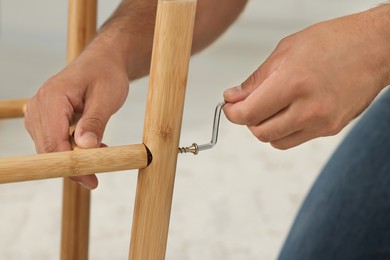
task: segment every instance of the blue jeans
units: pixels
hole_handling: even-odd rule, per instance
[[[306,198],[297,216],[278,259],[283,260],[351,260],[367,259],[371,260],[390,259],[390,89],[376,101],[360,119],[335,152],[320,174]]]

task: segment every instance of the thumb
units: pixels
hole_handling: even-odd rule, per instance
[[[248,123],[248,117],[251,118],[253,113],[253,103],[258,101],[248,98],[252,93],[259,90],[266,81],[271,78],[271,75],[275,73],[280,66],[283,60],[274,53],[269,57],[269,58],[238,87],[234,87],[229,89],[224,92],[224,98],[227,103],[224,107],[224,112],[229,121],[237,124],[246,125],[251,125],[250,120]]]
[[[228,89],[224,92],[224,98],[226,102],[231,103],[236,103],[244,100],[256,89],[283,63],[284,59],[284,55],[282,55],[275,49],[268,58],[248,77],[241,85]]]
[[[95,148],[100,147],[101,142],[103,137],[104,131],[110,116],[107,112],[101,111],[97,108],[87,108],[80,119],[76,127],[75,134],[75,141],[77,145],[81,148]]]
[[[224,92],[224,99],[229,103],[236,103],[244,100],[257,88],[261,85],[268,76],[267,64],[262,64],[259,68],[246,79],[241,85],[228,89]]]
[[[228,89],[224,93],[224,99],[227,103],[223,109],[225,114],[229,121],[238,124],[245,125],[246,123],[242,115],[244,110],[243,108],[243,104],[247,97],[265,81],[268,75],[266,68],[267,68],[266,64],[263,64],[253,73],[239,86]]]

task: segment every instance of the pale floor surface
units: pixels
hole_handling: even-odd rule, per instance
[[[301,202],[320,169],[341,139],[345,131],[336,137],[319,139],[288,151],[279,151],[256,141],[245,127],[231,124],[222,116],[219,144],[212,150],[204,152],[197,156],[181,155],[179,159],[167,254],[167,259],[192,260],[228,260],[275,259]],[[216,43],[206,51],[192,59],[181,141],[182,145],[209,142],[214,105],[222,98],[223,89],[240,83],[265,59],[280,39],[315,22],[366,9],[375,5],[376,1],[319,0],[271,1],[252,0],[238,22]],[[0,0],[1,6],[0,71],[0,98],[16,98],[32,96],[44,80],[59,70],[64,63],[66,7],[65,1],[24,1]],[[57,259],[59,252],[61,197],[61,180],[42,181],[4,185],[0,186],[0,259],[12,260],[29,259]],[[90,259],[127,259],[136,180],[136,171],[100,175],[100,186],[93,194],[91,229]],[[123,109],[111,119],[103,141],[110,146],[141,142],[147,79],[133,82],[130,96]],[[23,127],[22,120],[9,120],[0,123],[0,157],[34,153],[34,147]],[[100,20],[104,20],[118,1],[101,1]]]

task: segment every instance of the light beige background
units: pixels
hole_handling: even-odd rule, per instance
[[[167,259],[190,260],[230,260],[275,259],[301,201],[321,168],[346,131],[335,137],[319,139],[288,151],[279,151],[257,141],[246,128],[230,124],[222,117],[219,144],[212,150],[206,151],[195,157],[191,155],[181,155],[179,160],[167,255]],[[211,131],[212,115],[216,103],[221,100],[224,89],[240,83],[268,56],[280,39],[313,23],[373,7],[379,1],[317,0],[251,0],[238,22],[220,39],[207,50],[193,58],[191,64],[182,135],[182,144],[209,142]],[[0,99],[31,97],[46,78],[62,68],[65,58],[66,13],[67,5],[65,0],[0,0],[1,9],[0,62]],[[60,180],[43,181],[5,185],[0,185],[0,259],[10,260],[35,259],[58,259],[62,186]],[[100,175],[100,186],[93,194],[91,233],[90,260],[127,259],[136,180],[136,171]],[[130,96],[122,110],[113,117],[108,126],[104,140],[109,145],[139,143],[141,139],[147,80],[143,79],[132,83]],[[0,157],[34,153],[34,147],[23,127],[23,120],[7,120],[0,123]],[[110,14],[119,1],[101,0],[99,11],[100,24]],[[227,0],[220,4],[230,4]]]

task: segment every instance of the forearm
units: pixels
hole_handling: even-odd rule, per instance
[[[157,0],[124,0],[111,17],[102,27],[93,41],[85,51],[83,55],[108,55],[126,69],[130,80],[142,77],[148,74],[150,64]],[[247,0],[230,0],[229,3],[222,4],[217,0],[198,0],[196,19],[194,31],[193,48],[193,53],[197,52],[206,47],[221,35],[234,21],[239,15],[246,4]]]
[[[223,1],[217,0],[198,0],[197,7],[197,11],[194,32],[193,53],[197,52],[205,48],[220,36],[238,17],[243,10],[248,0],[227,0]]]

